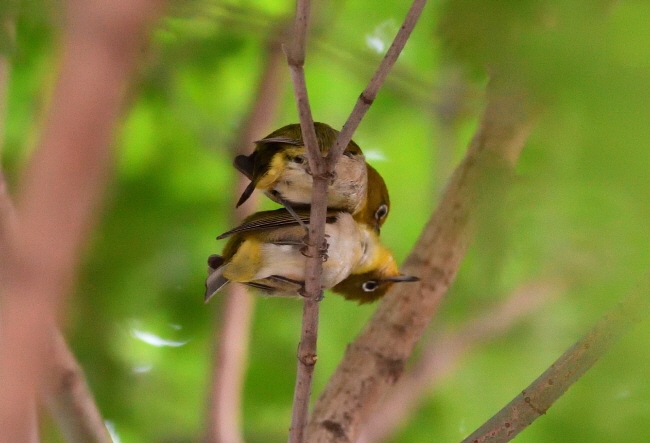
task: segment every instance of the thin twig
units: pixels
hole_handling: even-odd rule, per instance
[[[110,143],[115,122],[122,108],[124,92],[150,22],[160,11],[161,2],[157,0],[114,1],[108,9],[102,2],[70,0],[66,10],[66,24],[59,75],[39,145],[22,177],[17,200],[18,228],[16,246],[8,259],[9,265],[0,269],[3,278],[0,326],[2,339],[0,354],[0,442],[27,441],[30,427],[30,402],[44,384],[49,334],[65,298],[73,284],[81,251],[90,229],[96,220],[111,161]]]
[[[365,114],[375,100],[379,90],[387,77],[398,58],[413,30],[425,5],[427,0],[414,0],[401,27],[384,57],[368,85],[359,97],[351,113],[343,127],[332,149],[330,149],[327,159],[331,171],[348,144]]]
[[[307,423],[314,367],[317,359],[317,339],[319,312],[319,300],[322,292],[320,282],[322,271],[322,263],[318,248],[324,241],[328,185],[329,181],[326,175],[326,165],[321,155],[317,140],[308,98],[304,69],[306,43],[309,26],[310,0],[298,0],[296,10],[293,40],[286,51],[300,121],[302,136],[305,144],[308,160],[313,176],[312,200],[308,239],[308,258],[306,262],[305,287],[306,294],[304,298],[301,335],[298,351],[298,362],[288,443],[303,443]]]
[[[447,332],[433,338],[429,344],[424,346],[424,352],[411,369],[407,371],[394,387],[378,409],[374,411],[359,436],[357,443],[369,443],[383,441],[389,437],[417,406],[422,398],[447,375],[451,373],[461,359],[472,348],[484,343],[490,342],[511,330],[514,325],[530,315],[556,295],[562,289],[558,284],[531,283],[517,289],[512,296],[497,306],[484,313],[479,317],[468,321],[454,331]]]
[[[511,440],[551,407],[556,400],[606,353],[612,345],[634,325],[647,317],[650,313],[650,278],[646,275],[632,293],[621,300],[616,307],[604,316],[577,342],[559,358],[538,378],[502,409],[462,442],[464,443],[503,443]]]
[[[478,207],[491,207],[482,200],[492,197],[486,188],[506,189],[509,175],[517,160],[532,126],[531,113],[522,94],[504,90],[493,81],[487,107],[480,125],[464,159],[455,171],[437,208],[403,267],[404,274],[420,276],[421,282],[407,285],[395,285],[383,299],[371,320],[357,338],[348,348],[343,360],[331,378],[324,392],[317,402],[309,424],[307,438],[309,442],[347,442],[356,440],[361,426],[381,398],[395,383],[402,373],[405,363],[435,312],[443,296],[454,279],[473,233]]]
[[[208,421],[205,443],[243,443],[244,439],[241,427],[241,410],[242,388],[246,368],[250,323],[255,304],[255,300],[242,285],[229,285],[220,317],[217,347],[214,363],[212,393],[210,400]],[[275,35],[268,44],[266,65],[257,90],[255,101],[240,131],[233,148],[234,154],[248,154],[254,141],[269,130],[277,112],[284,87],[281,75],[283,71],[283,57]],[[232,203],[233,210],[232,221],[239,222],[257,206],[258,193],[254,193],[242,206],[234,210],[234,203],[246,186],[248,179],[240,174]]]

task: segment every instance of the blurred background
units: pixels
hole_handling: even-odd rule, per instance
[[[453,360],[452,369],[430,384],[410,415],[386,442],[460,441],[529,384],[639,280],[650,264],[650,5],[643,1],[430,1],[397,64],[354,137],[390,188],[392,208],[381,237],[400,261],[407,255],[435,206],[452,169],[462,157],[482,112],[487,72],[499,72],[514,83],[525,86],[543,111],[520,159],[516,180],[505,204],[483,226],[433,324],[430,336],[454,330],[496,309],[514,293],[537,283],[551,289],[536,292],[523,303],[534,303],[528,315],[504,323],[504,330],[484,338]],[[237,174],[231,163],[249,115],[261,95],[260,88],[274,60],[282,65],[268,86],[277,92],[267,127],[255,139],[298,119],[287,69],[278,47],[295,8],[293,0],[197,1],[171,2],[166,14],[153,31],[115,138],[115,168],[101,222],[90,240],[79,283],[67,309],[66,334],[117,442],[130,443],[197,442],[204,431],[215,343],[222,319],[223,298],[203,304],[206,257],[224,246],[214,238],[232,225]],[[630,333],[542,417],[516,439],[520,442],[611,442],[650,441],[649,322],[643,322]],[[332,0],[313,4],[313,23],[305,67],[314,119],[340,128],[401,24],[409,5],[402,1]],[[26,0],[18,3],[15,40],[3,35],[0,45],[11,61],[2,166],[12,187],[34,148],[56,75],[62,24],[58,1]],[[246,442],[284,442],[289,425],[302,306],[299,300],[257,297],[252,320],[243,402],[243,425]],[[327,293],[321,307],[318,362],[313,391],[318,396],[346,349],[376,307],[351,303]],[[52,424],[45,424],[44,441],[61,442]]]

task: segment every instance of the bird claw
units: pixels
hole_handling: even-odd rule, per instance
[[[334,171],[328,171],[321,174],[313,174],[311,170],[307,167],[306,172],[314,178],[323,178],[327,180],[329,186],[333,185],[337,178],[338,177],[336,172]]]
[[[297,292],[299,295],[305,298],[307,298],[309,297],[309,293],[308,295],[304,286],[302,286]],[[319,293],[319,294],[315,299],[316,302],[319,302],[323,300],[324,298],[324,292],[322,289]]]
[[[333,185],[337,179],[337,173],[334,171],[332,171],[327,173],[326,172],[325,176],[329,181],[329,186]]]
[[[322,244],[320,248],[318,248],[318,253],[324,263],[327,261],[329,257],[327,253],[328,252],[329,244],[327,240],[330,236],[326,234]],[[308,252],[309,247],[314,246],[308,242],[308,238],[306,236],[303,240],[303,247],[301,247],[300,252],[304,256],[310,258],[312,257]]]

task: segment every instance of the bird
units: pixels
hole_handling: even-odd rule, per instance
[[[291,124],[278,129],[262,139],[255,142],[255,150],[249,155],[237,155],[233,163],[235,168],[251,180],[237,203],[237,208],[245,202],[256,188],[262,191],[272,200],[282,205],[289,211],[310,206],[312,197],[313,178],[306,155],[300,124]],[[353,213],[359,210],[366,198],[367,172],[365,157],[359,146],[351,139],[335,167],[334,176],[329,186],[327,207]],[[326,155],[337,139],[339,132],[325,123],[315,122],[314,126],[321,154]]]
[[[356,301],[360,304],[371,303],[383,297],[386,293],[395,283],[404,282],[414,282],[419,281],[419,277],[401,274],[390,250],[382,244],[376,232],[365,225],[360,225],[362,234],[365,237],[363,243],[365,247],[361,258],[349,276],[331,288],[332,292],[342,295],[347,300]]]
[[[237,207],[247,200],[256,187],[262,189],[269,198],[283,205],[289,210],[311,204],[312,178],[310,174],[299,124],[291,124],[277,130],[257,142],[257,146],[254,152],[248,156],[240,155],[235,158],[234,167],[252,181],[238,200]],[[351,141],[336,167],[336,179],[328,194],[328,208],[346,210],[352,214],[356,221],[373,227],[378,232],[388,216],[390,205],[389,193],[383,177],[369,164],[354,141]],[[327,152],[338,136],[338,132],[325,123],[314,123],[321,152]],[[365,185],[363,172],[359,172],[362,157],[365,164]]]
[[[230,282],[238,282],[257,288],[270,295],[285,296],[304,295],[305,267],[307,258],[304,254],[304,231],[291,214],[285,208],[275,210],[258,212],[246,218],[242,224],[216,238],[228,238],[221,255],[212,255],[208,260],[208,273],[205,297],[206,302]],[[361,259],[365,247],[363,243],[365,237],[351,215],[344,211],[329,210],[327,214],[325,232],[327,244],[327,252],[323,254],[323,269],[321,279],[321,285],[324,290],[330,288],[346,278]],[[309,223],[309,211],[300,210],[296,213],[305,223]]]

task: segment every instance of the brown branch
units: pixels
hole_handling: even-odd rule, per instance
[[[352,137],[365,114],[375,100],[378,92],[399,56],[412,32],[426,3],[426,0],[414,0],[400,29],[368,85],[361,94],[340,133],[333,148],[329,152],[327,159],[331,171],[333,169]]]
[[[545,372],[501,410],[463,441],[463,443],[499,443],[508,442],[550,408],[557,399],[607,352],[612,345],[634,325],[647,317],[650,312],[650,279],[647,275],[630,295],[623,298],[617,306],[599,320],[590,331],[570,348],[548,368]]]
[[[110,443],[111,439],[92,396],[86,384],[83,372],[58,330],[51,334],[53,354],[52,358],[53,366],[47,377],[55,380],[54,384],[57,388],[47,393],[47,401],[50,410],[63,434],[67,436],[67,442],[103,442]],[[16,212],[0,167],[0,250],[12,250],[15,240],[15,236],[18,229]],[[8,80],[9,64],[5,57],[0,57],[0,122],[1,126],[4,121],[4,115],[6,92]],[[33,401],[33,422],[29,426],[34,432],[31,441],[37,441],[38,420],[36,414],[35,398]],[[2,144],[0,137],[0,150]]]
[[[111,156],[109,149],[114,123],[122,107],[124,91],[150,21],[157,13],[162,3],[156,0],[116,1],[108,8],[100,1],[70,0],[66,12],[66,23],[60,72],[39,145],[22,177],[17,202],[18,226],[15,245],[0,275],[3,281],[0,325],[2,340],[0,353],[0,438],[2,442],[27,441],[30,425],[30,402],[43,385],[46,354],[51,328],[67,294],[72,287],[80,253],[87,235],[97,216],[101,196],[108,174]]]
[[[423,353],[416,364],[408,371],[392,389],[387,397],[364,425],[356,443],[365,443],[378,442],[387,439],[396,427],[400,425],[418,404],[421,398],[425,395],[444,377],[452,371],[462,357],[472,348],[491,341],[508,332],[516,323],[521,321],[539,308],[560,291],[559,285],[532,283],[517,289],[511,297],[496,307],[484,313],[479,317],[468,321],[454,332],[448,332],[439,337],[435,337],[424,349]]]
[[[221,315],[219,334],[213,372],[213,382],[205,442],[214,443],[244,443],[241,427],[241,409],[242,389],[246,365],[250,321],[254,308],[255,300],[242,285],[229,285]],[[253,143],[262,134],[268,132],[278,108],[284,87],[281,75],[284,67],[282,54],[275,37],[268,44],[266,65],[258,87],[255,101],[241,129],[233,150],[237,154],[248,154]],[[256,207],[258,194],[254,193],[241,207],[233,211],[233,222],[239,222]],[[237,182],[236,192],[233,196],[232,205],[244,190],[248,181],[245,176],[240,175]]]
[[[356,440],[361,425],[379,400],[400,377],[407,359],[425,329],[454,278],[471,238],[478,208],[491,207],[481,201],[491,196],[485,190],[490,183],[499,189],[506,187],[505,179],[515,164],[526,139],[532,128],[531,117],[523,96],[500,87],[494,82],[481,123],[464,159],[454,173],[440,203],[403,267],[404,274],[420,276],[421,282],[408,285],[395,285],[383,300],[370,321],[354,342],[348,348],[343,360],[331,378],[324,392],[316,404],[308,428],[307,440],[311,442],[347,442]]]
[[[300,121],[302,136],[305,144],[308,161],[313,175],[312,200],[308,239],[308,258],[306,262],[305,279],[305,293],[303,309],[301,335],[297,356],[298,362],[288,443],[303,443],[307,423],[314,367],[317,359],[317,341],[319,310],[319,301],[322,293],[321,286],[322,263],[318,249],[324,240],[328,185],[329,181],[326,175],[327,166],[321,155],[317,140],[308,98],[304,69],[306,44],[309,25],[310,0],[297,0],[293,40],[286,51]]]

